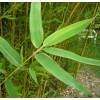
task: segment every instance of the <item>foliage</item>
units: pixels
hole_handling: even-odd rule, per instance
[[[9,97],[15,98],[18,97],[18,93],[17,89],[13,84],[11,80],[7,80],[5,83],[5,86],[9,95]]]
[[[87,58],[71,52],[67,50],[64,50],[59,48],[49,47],[55,45],[64,41],[67,39],[71,38],[76,35],[81,33],[85,28],[89,26],[89,24],[95,19],[93,18],[92,18],[80,21],[77,22],[60,29],[54,32],[50,35],[43,41],[43,37],[46,37],[44,36],[43,35],[43,30],[41,16],[41,3],[31,3],[29,21],[29,30],[30,28],[31,41],[34,46],[37,50],[32,52],[32,54],[25,60],[24,61],[22,60],[23,56],[23,51],[21,51],[21,54],[18,54],[9,44],[6,40],[1,37],[0,38],[0,51],[8,60],[12,65],[17,66],[17,68],[11,73],[6,78],[0,85],[2,85],[5,81],[5,85],[8,93],[10,97],[16,97],[17,97],[17,93],[13,96],[12,93],[12,92],[16,90],[13,88],[11,92],[10,89],[10,87],[15,87],[12,85],[14,84],[10,81],[6,81],[16,72],[18,72],[18,70],[27,70],[26,66],[29,60],[32,58],[32,63],[34,59],[34,56],[38,62],[50,73],[58,79],[65,83],[66,84],[71,86],[79,90],[79,91],[85,93],[83,94],[87,96],[91,96],[91,95],[90,91],[86,89],[83,85],[74,78],[73,77],[71,74],[66,71],[58,64],[48,55],[47,56],[46,52],[51,54],[66,58],[67,58],[80,62],[87,64],[95,65],[99,67],[98,68],[100,67],[100,60],[96,60],[91,58]],[[39,84],[36,72],[36,70],[34,70],[34,63],[33,65],[28,67],[28,72],[37,85]],[[41,94],[39,92],[40,90],[38,88],[37,95],[37,96]],[[28,42],[29,38],[25,38],[27,39],[24,41]],[[42,84],[43,80],[39,83]],[[44,84],[44,90],[46,86]],[[37,66],[37,70],[38,68],[40,66]],[[25,89],[24,88],[24,93],[25,93]],[[25,94],[22,94],[23,97]],[[52,6],[52,2],[50,5]],[[34,48],[31,49],[34,50]],[[13,37],[14,39],[14,34]],[[26,81],[26,78],[25,79]]]

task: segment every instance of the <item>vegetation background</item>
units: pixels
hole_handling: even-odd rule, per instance
[[[0,36],[4,37],[16,50],[20,52],[21,56],[24,56],[24,60],[30,55],[34,48],[30,40],[29,23],[29,17],[30,3],[19,3],[13,2],[15,3],[0,3]],[[44,2],[46,3],[42,3],[42,15],[44,32],[45,37],[46,37],[55,31],[63,27],[78,21],[89,18],[95,16],[100,9],[100,3],[96,2],[97,3],[79,3],[81,2],[73,3],[67,3],[69,2],[63,3],[48,3]],[[26,64],[25,68],[15,73],[11,78],[13,82],[20,94],[20,97],[63,97],[60,93],[63,89],[67,87],[63,83],[59,81],[51,75],[48,72],[35,62],[36,66],[35,67],[36,74],[38,79],[39,85],[34,82],[29,75],[28,72],[27,68],[32,65],[33,59],[32,59]],[[56,46],[69,50],[70,50],[78,54],[88,57],[95,58],[100,60],[100,16],[98,16],[95,20],[88,28],[88,30],[96,30],[96,31],[98,35],[96,42],[96,44],[95,45],[92,39],[92,41],[87,39],[87,37],[84,39],[79,40],[79,35],[76,36]],[[53,56],[53,60],[54,58],[59,64],[63,66],[64,69],[68,71],[75,77],[76,77],[78,72],[81,67],[85,66],[87,65],[76,63],[78,62],[73,62],[69,60],[64,59]],[[0,54],[0,65],[1,69],[3,66],[3,73],[0,73],[0,82],[2,82],[15,68],[3,57],[1,53]],[[4,83],[0,88],[0,97],[9,97],[6,90]],[[91,67],[91,71],[96,74],[96,78],[100,76],[99,70],[100,72],[100,67],[98,70],[98,67],[94,66],[95,67]],[[39,66],[38,69],[36,67]]]

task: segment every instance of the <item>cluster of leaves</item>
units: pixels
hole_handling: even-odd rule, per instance
[[[51,58],[48,54],[50,54],[58,56],[65,58],[66,58],[83,63],[93,65],[100,66],[100,60],[97,60],[80,56],[80,55],[74,53],[63,49],[57,48],[56,48],[53,46],[64,41],[65,40],[70,38],[78,34],[84,29],[92,22],[94,18],[83,20],[70,25],[59,30],[53,33],[45,39],[43,37],[43,29],[42,24],[41,7],[41,3],[31,3],[29,24],[31,39],[32,43],[37,50],[33,52],[31,56],[26,60],[23,63],[20,56],[9,44],[6,40],[1,37],[0,38],[0,51],[8,60],[11,64],[17,67],[15,71],[13,73],[24,66],[24,65],[30,58],[35,57],[35,58],[38,62],[39,63],[50,73],[58,79],[63,82],[67,85],[71,86],[79,90],[79,91],[84,93],[84,95],[89,96],[91,96],[91,92],[88,90],[87,90],[85,86],[84,86],[79,82],[75,79],[73,78],[71,74],[67,72]],[[6,80],[5,85],[6,88],[10,97],[18,97],[18,92],[13,92],[17,90],[14,87],[10,79]],[[37,79],[36,74],[33,67],[35,66],[31,66],[30,68],[29,66],[29,73],[34,81],[38,84],[38,80]],[[12,94],[15,93],[14,95]],[[38,69],[38,66],[37,67]],[[11,74],[12,76],[12,73]]]

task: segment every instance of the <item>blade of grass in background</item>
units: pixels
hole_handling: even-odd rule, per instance
[[[100,66],[100,60],[90,59],[92,58],[83,57],[79,55],[69,51],[57,48],[51,47],[49,48],[45,48],[44,51],[50,54],[51,54],[62,57],[71,59],[82,63],[93,65]]]
[[[33,44],[36,48],[39,48],[43,41],[43,31],[42,24],[41,11],[41,3],[37,2],[33,2],[35,3],[31,3],[30,16],[30,30],[31,36],[31,40]]]
[[[7,80],[5,83],[5,85],[7,92],[9,96],[9,97],[16,98],[18,97],[18,93],[17,89],[14,85],[11,80]]]
[[[40,53],[35,56],[35,57],[40,64],[49,72],[57,78],[63,82],[67,85],[71,86],[75,88],[84,93],[84,95],[88,95],[87,96],[92,94],[82,85],[76,80],[67,72],[63,69],[53,60],[47,55],[44,53]]]
[[[5,57],[5,59],[6,57],[8,61],[12,64],[16,66],[22,65],[21,64],[21,58],[19,54],[12,48],[6,40],[1,37],[0,38],[0,51]]]
[[[32,66],[30,66],[29,71],[29,73],[33,80],[38,84],[38,83],[35,71],[32,67]],[[33,67],[34,67],[35,66],[33,66]]]
[[[92,19],[85,19],[87,20],[80,21],[70,25],[59,30],[55,32],[49,36],[45,39],[43,45],[46,46],[51,46],[59,43],[63,41],[72,37],[73,36],[74,36],[79,33],[84,29],[91,23]]]

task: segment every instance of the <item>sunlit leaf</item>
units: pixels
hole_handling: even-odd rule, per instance
[[[62,57],[71,59],[82,63],[93,65],[100,66],[100,60],[96,60],[91,58],[83,57],[79,55],[69,51],[57,48],[51,47],[49,48],[45,48],[44,51],[50,54],[51,54]]]
[[[19,54],[12,48],[6,40],[1,37],[0,38],[0,51],[5,57],[5,59],[6,57],[8,61],[12,64],[16,66],[22,65],[21,64],[21,58]]]
[[[51,46],[59,43],[74,36],[79,33],[84,29],[91,23],[92,19],[85,19],[87,20],[80,21],[70,25],[59,30],[55,32],[49,36],[45,39],[43,45],[46,46]]]
[[[47,55],[44,53],[40,53],[35,56],[35,57],[40,64],[49,72],[57,78],[66,84],[75,88],[82,92],[86,95],[91,95],[89,91],[82,85],[76,80],[67,72],[63,69],[53,60]]]
[[[40,47],[41,43],[42,45],[43,39],[43,31],[42,24],[41,11],[41,3],[39,2],[33,2],[32,4],[31,2],[30,15],[30,30],[31,36],[31,40],[33,44],[36,48]]]
[[[11,80],[7,80],[5,83],[5,85],[7,92],[9,96],[9,97],[16,98],[18,97],[18,93],[17,89],[14,85]]]

